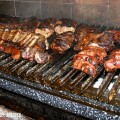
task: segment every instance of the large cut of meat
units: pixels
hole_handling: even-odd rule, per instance
[[[75,51],[79,51],[84,49],[85,47],[90,46],[98,46],[103,48],[107,51],[109,51],[114,47],[114,43],[113,38],[114,40],[114,34],[113,34],[110,32],[106,31],[102,33],[97,33],[92,31],[95,31],[90,28],[83,28],[82,30],[78,30],[76,34],[78,42],[74,48]]]
[[[69,49],[75,41],[75,36],[73,32],[64,32],[64,33],[57,35],[56,36],[52,43],[51,43],[50,47],[53,51],[61,54],[62,53],[63,53]]]

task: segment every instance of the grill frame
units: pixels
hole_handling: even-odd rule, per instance
[[[71,93],[57,91],[59,94],[57,94],[56,95],[56,90],[51,89],[50,87],[44,86],[40,84],[34,83],[30,81],[23,80],[19,78],[16,78],[10,75],[3,73],[0,72],[0,87],[7,90],[21,95],[32,99],[36,101],[44,103],[66,111],[78,115],[92,119],[94,119],[99,118],[108,120],[109,119],[120,119],[119,112],[120,114],[120,107],[118,107],[104,103],[91,99],[89,99],[85,97],[71,94]],[[107,109],[106,110],[102,108],[100,107],[103,106]],[[113,111],[117,111],[117,113],[113,113]],[[87,103],[88,101],[88,104],[85,104],[85,102]],[[49,89],[49,93],[48,91]],[[67,102],[67,106],[66,104]],[[94,107],[93,105],[94,103]],[[111,111],[112,109],[112,113]],[[95,108],[96,107],[98,108]]]
[[[67,111],[72,113],[93,119],[100,118],[106,119],[113,118],[111,119],[118,118],[119,118],[120,112],[120,107],[117,105],[120,105],[120,101],[115,101],[113,97],[112,100],[116,102],[114,102],[107,100],[101,95],[107,88],[110,82],[111,82],[112,76],[114,76],[114,72],[112,73],[108,73],[105,81],[100,88],[101,89],[96,90],[92,88],[92,90],[90,87],[93,83],[96,78],[90,77],[86,77],[86,74],[82,72],[78,75],[78,71],[68,66],[71,66],[72,59],[75,54],[76,54],[73,50],[73,48],[72,48],[69,50],[64,54],[60,56],[55,54],[56,59],[52,59],[50,62],[43,65],[37,64],[34,62],[30,62],[26,60],[20,60],[16,61],[11,59],[8,54],[7,56],[3,54],[1,58],[1,54],[0,56],[0,64],[1,68],[0,69],[0,87],[9,91],[17,93],[40,102],[45,103],[50,105]],[[104,26],[94,26],[98,28],[97,31],[98,32],[110,29],[115,29]],[[116,80],[115,84],[112,90],[112,92],[110,91],[109,95],[114,94],[113,93],[114,90],[117,91],[119,80]],[[34,67],[34,65],[38,67],[35,67],[35,72],[31,75],[31,71],[28,72],[29,69]],[[9,67],[10,61],[11,63],[13,62],[13,66],[10,72],[7,68],[8,65]],[[100,65],[97,72],[100,73],[104,70],[103,69]],[[83,80],[82,79],[86,78],[82,85],[79,83]],[[95,95],[89,91],[92,91],[95,90]],[[34,78],[36,82],[30,81],[28,80],[33,80]],[[77,74],[78,76],[74,79],[72,79]],[[52,55],[53,57],[55,55],[49,51]],[[34,77],[31,78],[31,76],[34,76]],[[78,86],[79,87],[74,87],[74,86]]]

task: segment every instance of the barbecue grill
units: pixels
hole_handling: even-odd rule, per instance
[[[23,59],[17,60],[13,60],[9,55],[2,52],[0,52],[0,87],[7,90],[17,93],[32,99],[64,110],[73,113],[77,115],[81,115],[88,118],[93,119],[101,118],[102,119],[120,119],[119,114],[120,116],[120,92],[119,88],[120,76],[120,70],[117,70],[113,72],[109,73],[105,72],[103,68],[103,66],[99,66],[97,70],[97,74],[98,73],[96,77],[91,77],[84,73],[80,71],[76,70],[72,68],[72,60],[73,56],[77,53],[72,49],[74,48],[70,48],[69,50],[62,55],[57,54],[49,50],[49,54],[51,54],[52,58],[48,63],[42,65],[32,61],[33,62]],[[94,26],[98,31],[103,32],[104,30],[115,29],[120,30],[117,28],[112,28],[104,26]],[[119,48],[119,45],[116,45],[115,48]]]
[[[20,107],[16,105],[23,106],[22,110],[27,116],[35,118],[35,119],[44,113],[46,114],[46,118],[54,120],[61,120],[67,119],[71,120],[82,119],[81,117],[82,115],[84,120],[85,118],[94,119],[104,119],[102,120],[120,119],[120,69],[112,72],[105,72],[105,71],[102,65],[99,65],[97,69],[97,75],[94,77],[92,77],[79,70],[73,69],[72,64],[74,55],[78,53],[74,49],[74,45],[62,55],[55,53],[51,50],[47,52],[52,56],[50,62],[43,64],[38,64],[34,61],[29,61],[22,58],[18,60],[13,60],[10,55],[0,51],[0,103],[11,109],[14,109]],[[35,16],[41,19],[52,17],[57,19],[65,17],[69,19],[73,18],[83,25],[87,26],[87,25],[95,28],[96,32],[103,32],[107,30],[120,30],[119,23],[119,1],[105,0],[57,0],[59,1],[53,0],[7,0],[5,1],[0,1],[0,14],[6,14],[11,16],[28,17]],[[120,48],[118,42],[113,49]],[[109,58],[109,52],[108,55]]]

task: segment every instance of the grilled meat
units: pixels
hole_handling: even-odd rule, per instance
[[[5,15],[1,15],[0,18],[0,22],[1,24],[0,27],[1,25],[5,26],[9,28],[16,29],[18,28],[24,30],[33,30],[39,26],[40,24],[40,20],[35,17],[26,18],[14,17]]]
[[[79,54],[78,52],[78,54],[74,56],[74,62],[76,59],[79,60],[88,61],[89,63],[95,66],[96,66],[101,62],[95,55],[95,57],[90,55],[84,54],[80,52]]]
[[[81,25],[83,26],[79,25],[76,30],[75,35],[78,42],[74,48],[75,51],[77,51],[81,50],[85,47],[89,45],[91,41],[92,40],[97,39],[95,38],[99,37],[99,33],[98,36],[96,33],[92,33],[95,31],[94,28],[87,26],[83,25],[85,26]]]
[[[58,35],[59,34],[70,31],[74,33],[76,28],[77,24],[76,22],[70,19],[64,18],[61,19],[56,22],[55,31]]]
[[[78,39],[76,40],[80,41],[75,45],[74,50],[77,51],[83,50],[84,48],[92,44],[93,46],[97,43],[97,38],[102,34],[88,33],[87,32],[87,36],[82,36],[78,38],[77,36]],[[94,45],[93,44],[94,42]],[[98,45],[97,44],[97,46],[98,46]]]
[[[106,57],[107,55],[106,51],[102,48],[100,47],[93,46],[89,46],[83,49],[85,50],[81,51],[81,53],[82,55],[82,52],[86,52],[86,54],[88,54],[92,56],[97,56],[102,62],[104,60],[102,58]],[[100,58],[101,58],[102,59],[100,59]]]
[[[114,39],[113,40],[118,42],[119,44],[120,42],[120,31],[113,30],[109,30],[108,32],[114,35]]]
[[[15,60],[17,60],[21,58],[21,52],[18,48],[14,47],[12,47],[11,52],[11,57]]]
[[[32,32],[28,31],[27,32],[20,29],[16,30],[9,30],[8,28],[7,32],[6,32],[6,28],[1,35],[0,46],[1,49],[0,50],[5,52],[6,53],[11,54],[11,57],[16,60],[20,59],[20,57],[22,57],[29,60],[34,60],[39,63],[43,63],[42,64],[49,61],[50,59],[50,55],[45,52],[47,45],[45,43],[45,37],[39,34],[36,34]],[[10,32],[8,33],[7,33],[8,31]],[[44,57],[42,56],[45,55]]]
[[[42,63],[41,64],[48,62],[50,59],[50,55],[46,52],[45,52],[42,50],[37,46],[32,46],[34,47],[28,47],[23,49],[22,52],[22,57],[29,60],[34,60],[38,63]]]
[[[120,69],[120,60],[112,59],[107,60],[104,64],[104,66],[105,70],[109,72],[112,71],[116,69]]]
[[[120,49],[116,49],[118,50],[114,50],[111,54],[109,58],[109,60],[108,60],[104,63],[104,67],[106,71],[112,71],[116,69],[120,69]]]
[[[107,51],[109,51],[114,47],[114,43],[113,38],[114,40],[114,35],[113,34],[108,32],[104,32],[100,37],[98,37],[96,44],[97,42],[99,46],[103,48]]]
[[[73,68],[80,70],[86,73],[87,74],[88,74],[94,77],[95,75],[96,77],[97,72],[96,67],[97,69],[98,65],[102,63],[104,59],[107,55],[106,51],[102,48],[94,46],[89,46],[85,48],[83,49],[85,50],[83,50],[74,56],[73,61]]]
[[[9,47],[5,47],[4,52],[12,55],[11,56],[11,57],[16,60],[20,59],[21,55],[21,53],[19,49],[15,47],[11,46],[7,46]]]
[[[35,33],[41,34],[41,35],[45,36],[46,39],[51,36],[54,32],[54,28],[56,23],[56,19],[52,18],[48,18],[48,19],[43,20],[39,26],[35,31]]]
[[[86,73],[87,74],[92,75],[90,76],[95,76],[96,74],[96,70],[95,66],[89,63],[88,61],[76,59],[75,61],[74,59],[73,66],[74,68],[82,71]]]
[[[85,36],[80,35],[76,38],[79,38],[79,42],[77,44],[74,48],[74,50],[78,51],[83,49],[88,46],[95,46],[93,45],[98,46],[103,48],[107,51],[110,51],[114,46],[114,40],[113,42],[114,36],[112,33],[108,32],[104,32],[102,33],[89,33],[85,34]]]
[[[57,35],[51,44],[50,47],[53,51],[61,54],[68,50],[72,45],[75,41],[75,37],[73,33],[74,32],[64,32],[64,33]]]

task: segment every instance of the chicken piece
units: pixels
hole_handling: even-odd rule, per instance
[[[107,56],[107,54],[105,50],[103,48],[94,46],[89,46],[85,48],[84,47],[84,51],[88,51],[86,50],[90,51],[91,54],[93,52],[94,53],[93,56],[98,55],[99,57],[102,56],[103,58]],[[100,60],[102,60],[101,58]],[[89,54],[89,53],[88,52],[88,54]]]
[[[74,60],[73,64],[73,68],[80,70],[86,73],[87,74],[88,74],[94,77],[97,73],[96,70],[95,66],[91,64],[87,61],[77,59],[75,60]]]
[[[109,72],[112,71],[116,69],[120,69],[120,60],[112,59],[107,60],[104,64],[104,66],[105,70]]]
[[[102,62],[105,56],[106,58],[107,54],[105,50],[101,48],[93,46],[89,46],[83,50],[77,54],[80,55],[88,55],[96,58],[100,61]]]
[[[76,22],[70,19],[64,18],[61,19],[56,22],[55,31],[58,35],[59,34],[70,31],[74,33],[76,28],[77,24]]]
[[[68,50],[72,45],[75,41],[75,37],[73,33],[74,32],[64,32],[64,33],[57,35],[50,46],[50,47],[53,51],[61,54]]]
[[[84,54],[80,54],[80,53],[74,56],[74,62],[77,58],[77,60],[82,60],[87,61],[91,64],[95,66],[98,66],[101,61],[98,59],[96,57]]]
[[[118,49],[113,51],[112,50],[111,56],[110,54],[109,60],[108,60],[104,63],[104,67],[106,71],[112,71],[116,69],[120,69],[120,49]]]
[[[75,35],[78,42],[74,48],[75,51],[79,51],[83,49],[83,48],[88,46],[91,42],[92,41],[96,40],[101,34],[102,33],[95,33],[95,29],[92,27],[87,26],[83,25],[79,25],[76,30]]]
[[[54,32],[54,27],[56,23],[56,19],[52,18],[48,18],[50,19],[46,19],[42,21],[38,28],[35,29],[35,33],[40,34],[44,36],[45,36],[46,39],[51,36]]]
[[[89,47],[83,48],[85,49],[79,52],[79,53],[74,56],[73,61],[73,68],[78,69],[86,73],[87,74],[88,74],[94,77],[95,76],[97,72],[96,72],[97,70],[96,69],[100,63],[102,63],[104,59],[107,55],[106,51],[102,48],[94,46],[87,46]],[[82,67],[83,65],[83,69]]]

